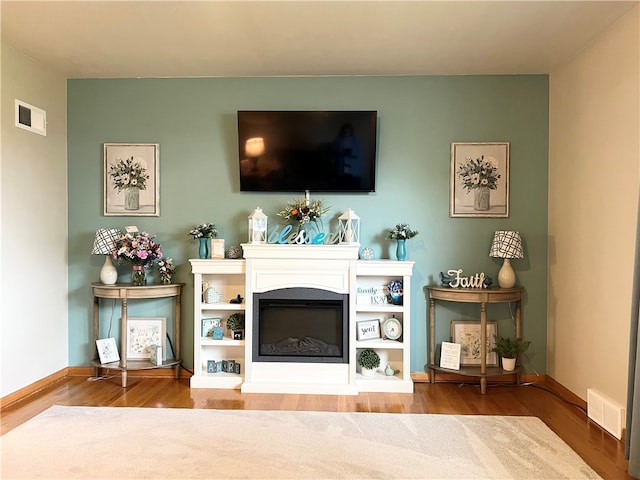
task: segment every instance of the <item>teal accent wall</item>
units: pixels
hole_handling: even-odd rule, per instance
[[[96,228],[104,227],[123,228],[130,224],[156,235],[166,254],[178,264],[176,281],[184,282],[182,348],[185,367],[193,367],[193,283],[188,259],[197,257],[197,245],[186,232],[196,223],[215,222],[227,247],[247,241],[247,216],[259,205],[269,217],[270,228],[278,222],[277,212],[293,197],[301,197],[303,192],[288,194],[239,193],[236,110],[378,110],[378,137],[377,191],[371,195],[312,194],[312,198],[321,198],[332,208],[325,223],[335,230],[338,216],[350,207],[361,217],[361,243],[374,249],[376,258],[394,258],[393,244],[384,239],[386,229],[404,221],[421,233],[408,242],[408,259],[416,262],[412,287],[411,371],[423,372],[428,359],[426,324],[427,302],[423,287],[438,282],[438,272],[461,267],[467,276],[481,271],[495,279],[502,261],[487,256],[495,229],[520,230],[525,246],[525,259],[512,261],[519,283],[525,287],[523,335],[533,342],[524,365],[528,372],[546,373],[548,118],[548,75],[508,76],[344,77],[284,78],[126,79],[77,79],[68,81],[69,270],[69,365],[88,365],[93,356],[91,281],[97,281],[104,258],[90,254]],[[450,143],[481,141],[510,141],[510,218],[449,218]],[[103,217],[103,143],[160,143],[160,217]],[[479,318],[479,310],[473,305],[444,304],[438,307],[437,342],[449,339],[449,321]],[[172,316],[169,300],[130,302],[129,316]],[[102,301],[102,336],[119,336],[120,303]],[[489,319],[498,321],[499,334],[514,335],[513,312],[505,305],[489,306]],[[129,267],[119,267],[122,282],[129,281]]]

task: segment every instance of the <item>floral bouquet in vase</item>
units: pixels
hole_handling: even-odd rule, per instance
[[[151,236],[146,232],[139,232],[121,234],[116,241],[116,247],[113,254],[115,259],[121,260],[132,264],[133,269],[132,284],[138,286],[146,284],[146,266],[153,264],[156,260],[164,258],[160,244],[154,241],[155,236]]]
[[[144,160],[132,157],[122,159],[118,159],[115,164],[109,166],[109,175],[113,181],[114,187],[119,193],[125,191],[125,210],[139,210],[139,191],[146,189],[149,178],[148,170]]]
[[[157,262],[157,265],[159,270],[161,282],[163,284],[171,284],[172,276],[176,268],[171,257],[166,259],[162,259]]]
[[[304,200],[295,198],[293,201],[287,203],[287,206],[281,211],[277,215],[287,222],[293,221],[298,223],[298,231],[302,230],[304,225],[315,224],[319,221],[321,223],[321,217],[329,211],[329,208],[323,206],[323,200],[318,200],[310,201],[308,197]]]
[[[458,175],[461,179],[463,188],[467,190],[467,193],[474,192],[474,210],[489,210],[490,206],[490,190],[496,190],[498,187],[498,180],[502,177],[498,172],[498,162],[493,156],[482,156],[476,159],[467,158],[464,164],[458,166]]]
[[[210,257],[210,250],[211,238],[216,238],[218,234],[215,224],[211,223],[202,223],[192,228],[188,233],[194,239],[199,240],[199,258],[205,259]]]
[[[401,223],[396,225],[393,229],[388,230],[387,239],[396,240],[396,255],[397,259],[402,261],[406,259],[406,252],[405,241],[414,237],[418,235],[419,232],[416,230],[412,230],[409,225],[405,223]]]

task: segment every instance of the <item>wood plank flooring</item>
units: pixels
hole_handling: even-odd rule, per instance
[[[581,407],[569,403],[548,390],[543,384],[515,386],[489,386],[486,395],[480,395],[479,385],[448,383],[415,383],[414,394],[376,393],[362,393],[358,396],[269,394],[244,394],[237,390],[189,389],[189,378],[182,379],[130,377],[127,389],[120,388],[120,377],[92,381],[88,377],[68,376],[18,402],[3,408],[0,417],[1,433],[6,433],[53,405],[166,408],[272,410],[407,413],[537,416],[567,443],[597,472],[605,479],[632,479],[627,473],[627,463],[624,459],[624,444],[590,421]]]

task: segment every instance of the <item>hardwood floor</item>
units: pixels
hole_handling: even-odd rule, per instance
[[[581,407],[568,403],[549,391],[543,384],[515,386],[489,386],[486,395],[480,395],[479,385],[460,385],[456,383],[415,383],[414,394],[362,393],[358,396],[314,395],[244,394],[236,390],[190,389],[188,379],[130,377],[127,389],[121,388],[119,377],[95,381],[79,376],[69,376],[31,395],[27,398],[3,408],[0,417],[1,433],[6,433],[53,405],[88,406],[213,409],[276,410],[407,413],[537,416],[568,444],[604,479],[632,479],[626,472],[627,464],[624,458],[624,445],[588,419]]]

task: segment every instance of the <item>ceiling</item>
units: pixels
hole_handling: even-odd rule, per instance
[[[11,1],[1,0],[2,41],[31,57],[47,64],[71,78],[367,75],[501,74],[548,73],[572,58],[635,5],[639,1],[408,1],[392,0],[370,1],[242,1]]]

